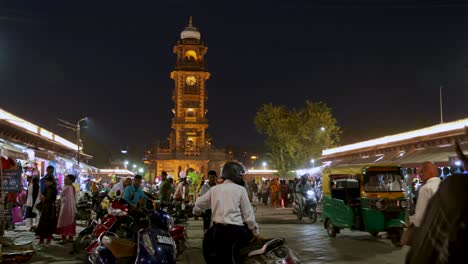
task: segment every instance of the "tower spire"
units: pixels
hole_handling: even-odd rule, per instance
[[[193,27],[193,22],[192,24],[193,20],[192,16],[189,16],[189,25],[187,26],[192,27]]]

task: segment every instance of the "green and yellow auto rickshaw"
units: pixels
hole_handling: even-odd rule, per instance
[[[374,236],[381,232],[387,232],[389,239],[398,246],[405,224],[408,201],[405,195],[406,186],[401,167],[392,165],[387,166],[365,165],[341,165],[328,168],[323,171],[323,215],[324,225],[330,237],[334,237],[344,228],[368,232]]]

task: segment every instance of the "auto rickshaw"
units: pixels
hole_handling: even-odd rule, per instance
[[[324,225],[330,237],[335,237],[337,233],[340,233],[340,229],[347,228],[354,230],[369,232],[372,236],[377,236],[379,232],[387,232],[389,238],[394,244],[399,246],[399,242],[405,225],[407,211],[408,201],[405,195],[406,185],[401,167],[392,165],[387,166],[365,165],[342,165],[334,167],[328,168],[323,171],[323,215]]]

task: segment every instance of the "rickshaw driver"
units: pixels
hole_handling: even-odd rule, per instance
[[[312,188],[308,182],[307,183],[308,175],[309,174],[305,174],[301,176],[301,179],[299,183],[297,184],[296,189],[296,199],[299,203],[299,206],[302,212],[303,209],[304,201],[307,196],[307,191],[312,190]]]

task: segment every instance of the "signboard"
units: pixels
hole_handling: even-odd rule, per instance
[[[21,169],[15,168],[17,169],[4,169],[3,172],[3,178],[1,184],[1,189],[2,191],[11,192],[20,192],[21,190]]]

